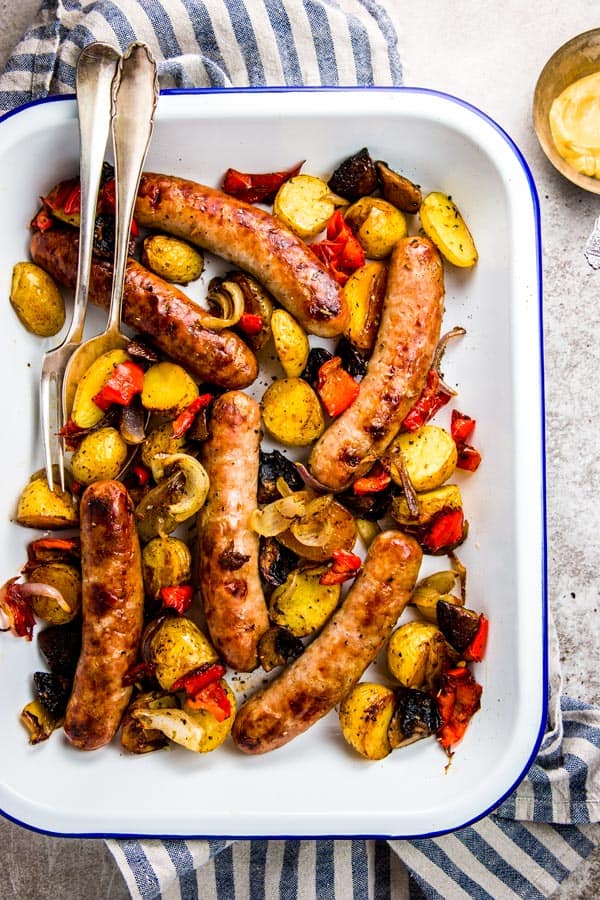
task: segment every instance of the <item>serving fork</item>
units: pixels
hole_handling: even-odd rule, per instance
[[[40,413],[45,469],[49,488],[54,491],[54,463],[58,468],[61,490],[65,489],[64,445],[61,435],[65,422],[62,398],[64,374],[68,362],[82,340],[88,297],[97,200],[111,120],[112,90],[120,55],[113,47],[96,41],[82,50],[77,64],[76,82],[80,143],[81,210],[77,276],[72,320],[67,334],[62,343],[44,354],[40,379]]]

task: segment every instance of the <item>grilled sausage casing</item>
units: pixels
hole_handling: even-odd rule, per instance
[[[199,582],[204,611],[211,639],[220,655],[229,666],[239,671],[251,671],[258,665],[257,650],[258,641],[269,626],[267,609],[260,580],[258,563],[259,537],[249,526],[249,519],[257,503],[260,430],[260,413],[258,403],[243,392],[227,392],[214,402],[209,428],[210,436],[203,444],[201,458],[209,478],[210,486],[206,501],[198,517],[199,545]]]
[[[238,712],[232,731],[233,738],[240,749],[248,754],[258,754],[281,747],[313,725],[343,699],[377,655],[408,602],[419,572],[423,552],[414,540],[398,531],[387,531],[377,536],[370,546],[364,566],[342,604],[322,631],[298,659],[292,663],[272,682],[249,699]]]
[[[144,227],[163,230],[196,244],[228,260],[253,275],[300,323],[308,332],[325,337],[332,337],[342,333],[349,322],[349,308],[342,290],[306,244],[266,211],[229,196],[218,190],[178,177],[144,172],[140,183],[135,210],[136,220]]]
[[[420,395],[433,360],[441,329],[444,293],[442,261],[438,251],[428,238],[412,236],[401,240],[393,251],[388,276],[386,294],[376,344],[357,398],[325,431],[313,448],[308,464],[313,476],[324,485],[334,491],[342,490],[371,467],[378,456],[382,454],[398,432],[405,417]]]
[[[80,515],[83,593],[83,621],[82,646],[71,695],[66,712],[64,730],[69,742],[79,749],[94,750],[110,742],[117,730],[132,690],[123,684],[124,676],[136,661],[142,628],[144,599],[140,548],[135,524],[133,504],[124,486],[115,480],[91,483],[82,495]]]
[[[257,377],[258,365],[255,356],[243,340],[230,330],[214,331],[204,328],[202,324],[208,313],[179,290],[130,258],[127,263],[122,317],[126,324],[151,340],[154,345],[171,359],[183,365],[196,378],[228,389],[246,387]],[[52,229],[45,232],[34,232],[30,245],[32,259],[61,283],[71,289],[75,286],[78,256],[78,236],[73,232]],[[110,302],[112,279],[112,267],[108,262],[93,261],[90,278],[90,301],[107,310]]]

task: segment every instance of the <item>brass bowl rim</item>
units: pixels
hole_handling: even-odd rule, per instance
[[[577,35],[567,41],[556,50],[545,64],[538,78],[534,92],[533,107],[534,128],[539,142],[546,156],[553,166],[568,180],[579,187],[589,192],[600,194],[600,180],[580,173],[566,162],[557,151],[552,138],[549,123],[549,110],[552,102],[566,87],[585,75],[574,70],[571,78],[558,89],[553,89],[559,64],[568,58],[578,59],[583,49],[589,46],[592,41],[597,42],[598,48],[597,68],[588,70],[585,74],[591,74],[595,71],[600,71],[600,28],[595,28]],[[552,97],[547,99],[549,89]]]

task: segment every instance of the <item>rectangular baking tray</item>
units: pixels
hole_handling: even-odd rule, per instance
[[[35,644],[0,634],[1,807],[5,816],[36,830],[62,835],[225,836],[425,836],[458,828],[491,811],[525,774],[539,745],[546,714],[546,540],[544,510],[543,385],[539,211],[534,184],[524,159],[508,135],[482,112],[455,98],[421,89],[312,89],[172,92],[161,95],[147,167],[218,186],[226,166],[248,171],[277,171],[305,158],[304,172],[326,177],[342,159],[364,146],[423,187],[452,194],[469,224],[480,252],[477,267],[468,271],[446,266],[446,307],[444,330],[462,324],[468,333],[449,345],[444,361],[445,377],[460,391],[454,406],[478,419],[475,440],[484,460],[476,475],[458,474],[471,532],[458,554],[468,569],[468,605],[490,617],[491,627],[486,659],[474,671],[483,688],[482,705],[450,765],[433,738],[395,752],[380,762],[366,762],[344,744],[335,711],[286,747],[259,757],[243,756],[230,741],[213,754],[199,755],[177,748],[137,757],[124,755],[118,743],[89,754],[72,749],[59,731],[47,742],[30,747],[18,713],[31,698],[31,673],[46,668]],[[41,195],[78,170],[78,130],[74,98],[59,98],[23,107],[0,122],[0,191],[4,221],[0,276],[4,351],[1,355],[4,473],[0,487],[1,581],[19,572],[31,533],[11,522],[20,490],[41,463],[37,394],[41,354],[50,343],[26,334],[8,303],[12,265],[28,256],[28,225]],[[423,573],[448,566],[445,557],[426,560]],[[217,263],[211,263],[196,290],[201,296]],[[251,390],[259,397],[270,379],[262,378]],[[103,328],[102,316],[93,313],[90,330]],[[435,420],[448,427],[451,406]]]

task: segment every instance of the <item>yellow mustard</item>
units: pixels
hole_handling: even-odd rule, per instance
[[[553,101],[549,117],[551,131],[554,143],[559,154],[568,164],[582,174],[600,179],[600,71],[579,79],[570,85]]]

